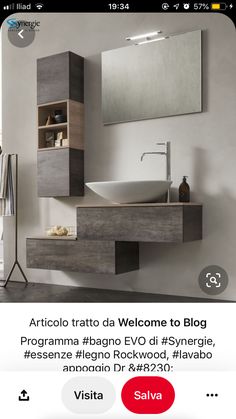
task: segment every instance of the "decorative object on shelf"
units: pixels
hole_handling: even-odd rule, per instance
[[[55,145],[55,133],[52,131],[49,131],[45,132],[45,135],[46,147],[54,147]]]
[[[54,119],[53,115],[49,114],[47,118],[46,123],[45,125],[48,126],[49,125],[53,125],[55,123],[55,119]]]
[[[57,134],[57,140],[62,140],[63,138],[63,131],[58,131]]]
[[[55,141],[53,140],[49,140],[51,141],[46,142],[46,148],[50,148],[55,147]]]
[[[68,120],[67,119],[66,115],[64,115],[62,110],[55,110],[54,113],[54,118],[56,123],[64,123]]]
[[[190,202],[190,188],[186,180],[188,176],[183,176],[183,180],[179,187],[179,202]]]
[[[14,262],[10,271],[3,285],[0,285],[2,287],[6,287],[16,266],[18,267],[27,285],[28,281],[22,268],[18,260],[18,154],[4,154],[1,156],[1,160],[4,156],[8,156],[7,160],[8,160],[7,172],[4,174],[8,177],[9,191],[9,209],[12,210],[4,215],[15,215],[15,241],[14,258]],[[13,187],[12,170],[11,166],[12,156],[15,156],[15,189]],[[7,201],[7,190],[6,193],[6,198],[3,200]],[[1,185],[4,180],[5,179],[1,178]],[[1,174],[3,175],[2,169]],[[14,189],[16,190],[14,194]]]
[[[55,141],[55,147],[61,147],[62,145],[62,140],[57,138]]]
[[[69,139],[67,138],[63,138],[62,141],[62,146],[65,147],[69,147]]]
[[[46,231],[48,237],[53,236],[74,236],[75,234],[75,227],[71,226],[67,227],[61,226],[56,225],[58,226],[48,227]]]

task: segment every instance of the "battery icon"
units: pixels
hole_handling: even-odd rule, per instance
[[[214,11],[221,10],[226,10],[227,6],[226,3],[212,3],[211,6],[211,10],[216,10]]]

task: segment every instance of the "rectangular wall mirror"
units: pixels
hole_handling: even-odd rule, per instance
[[[191,32],[173,36],[166,39],[142,45],[134,45],[104,52],[102,54],[102,98],[103,120],[104,124],[108,124],[155,118],[199,112],[202,111],[201,73],[202,69],[201,58],[201,30]]]

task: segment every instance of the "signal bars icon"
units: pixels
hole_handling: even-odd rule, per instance
[[[3,10],[9,10],[14,9],[14,3],[11,3],[13,4],[3,6]]]

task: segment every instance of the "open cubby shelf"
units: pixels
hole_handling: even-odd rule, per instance
[[[79,149],[83,149],[83,134],[84,128],[83,124],[84,114],[84,104],[71,100],[66,100],[64,101],[58,101],[45,104],[40,104],[38,107],[38,149],[43,149],[63,147],[69,147]],[[66,122],[60,123],[52,123],[46,126],[47,119],[51,114],[52,120],[56,111],[61,111],[62,115],[66,117]]]

